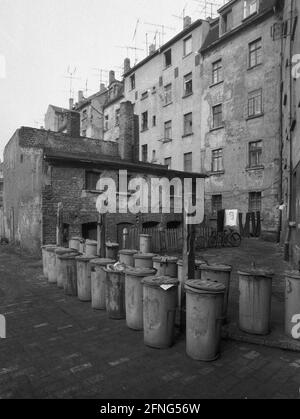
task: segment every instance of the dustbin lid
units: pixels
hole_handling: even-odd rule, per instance
[[[56,253],[56,250],[61,249],[61,247],[54,246],[56,247],[50,247],[46,249],[48,251],[46,252],[52,253]]]
[[[151,259],[151,260],[158,255],[150,253],[137,253],[134,255],[134,259]]]
[[[97,245],[97,241],[93,240],[91,240],[87,239],[85,243],[87,244],[85,245]]]
[[[224,293],[226,289],[225,285],[222,284],[218,282],[205,280],[187,280],[185,284],[185,288],[186,290],[190,290],[195,292],[199,292],[204,291],[214,293]]]
[[[285,272],[285,275],[290,278],[300,280],[300,271],[299,271],[293,270],[295,271],[289,271]]]
[[[238,275],[249,277],[254,277],[257,279],[267,278],[271,278],[274,276],[274,272],[268,269],[256,269],[250,268],[249,270],[239,271],[238,270]]]
[[[146,238],[152,238],[152,236],[148,234],[140,234],[139,237]]]
[[[123,249],[119,251],[119,255],[123,255],[130,256],[135,254],[138,253],[138,250],[130,249]]]
[[[143,278],[144,277],[151,276],[155,275],[156,271],[155,269],[147,268],[141,268],[127,267],[124,274],[129,275]]]
[[[88,262],[94,259],[96,257],[92,256],[91,257],[84,255],[79,255],[81,256],[77,256],[76,259],[77,261],[82,262]]]
[[[168,276],[151,276],[153,277],[148,277],[144,279],[143,279],[142,283],[145,285],[152,287],[156,287],[158,288],[162,286],[163,285],[171,285],[176,286],[180,283],[179,282],[177,278],[172,278]]]
[[[196,259],[195,261],[195,265],[196,267],[200,267],[202,265],[207,265],[207,262],[203,260],[199,259]]]
[[[231,272],[232,270],[232,266],[223,264],[219,264],[207,265],[208,264],[204,262],[199,265],[200,270],[210,271],[227,272]]]
[[[80,241],[84,239],[81,237],[70,237],[72,238],[68,241],[73,241],[71,240],[76,241]]]
[[[42,248],[40,249],[48,250],[46,249],[55,248],[58,246],[54,245],[44,245],[40,247]]]
[[[166,263],[176,263],[178,262],[178,258],[177,257],[167,256],[156,256],[154,257],[153,258],[153,262]]]
[[[70,253],[58,255],[58,258],[61,260],[75,260],[77,257],[81,255],[79,252],[73,251],[73,253]]]
[[[74,249],[66,248],[56,248],[55,251],[56,255],[62,255],[70,253],[74,253]]]
[[[94,266],[107,266],[108,264],[112,264],[116,263],[116,261],[108,258],[97,258],[90,261],[90,264]]]
[[[106,247],[110,248],[114,248],[119,247],[119,244],[118,243],[108,242],[106,243]]]

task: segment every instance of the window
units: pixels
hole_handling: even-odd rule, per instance
[[[155,114],[152,118],[152,126],[155,127],[156,125],[156,118]]]
[[[189,75],[184,76],[184,96],[185,96],[189,95],[193,93],[193,88],[192,73],[187,74]]]
[[[212,64],[212,83],[215,84],[219,83],[219,82],[223,81],[223,73],[222,60],[220,59]]]
[[[192,36],[191,36],[187,38],[183,41],[184,43],[184,56],[185,56],[189,55],[192,51]]]
[[[164,161],[164,165],[168,167],[168,169],[171,169],[171,164],[172,160],[171,157],[167,157],[169,158],[165,158]]]
[[[261,212],[261,192],[252,192],[250,193],[249,194],[249,212]]]
[[[179,69],[177,66],[174,71],[174,77],[177,78],[178,78],[179,74]]]
[[[249,166],[252,167],[256,167],[261,165],[262,149],[262,141],[256,141],[254,142],[250,142],[249,145]]]
[[[88,190],[97,190],[97,183],[101,175],[101,173],[99,172],[87,171],[85,175],[85,189]]]
[[[191,135],[193,132],[193,126],[192,117],[192,113],[189,113],[184,115],[184,136],[189,135]]]
[[[87,109],[83,110],[82,117],[82,121],[83,121],[87,119],[87,110],[85,110]]]
[[[156,150],[153,150],[152,153],[152,163],[155,163],[157,161],[156,156]]]
[[[167,67],[171,66],[172,62],[172,53],[170,48],[169,50],[168,50],[164,53],[165,67]]]
[[[233,14],[232,16],[232,11],[230,11],[224,15],[223,16],[223,22],[222,29],[222,33],[225,33],[231,30],[232,28],[232,20]]]
[[[260,89],[249,93],[248,98],[248,117],[253,117],[257,115],[261,115],[262,113],[262,89]]]
[[[212,150],[212,172],[221,172],[224,170],[223,163],[223,149]]]
[[[167,121],[166,123],[165,121],[164,128],[164,139],[167,140],[171,140],[172,138],[172,121]]]
[[[218,104],[220,105],[213,106],[212,110],[213,116],[213,128],[218,128],[223,126],[223,119],[222,104]]]
[[[249,67],[251,68],[256,66],[262,63],[262,42],[261,38],[249,44]]]
[[[119,126],[120,122],[120,109],[117,109],[115,112],[115,125],[118,126]]]
[[[188,153],[184,154],[184,171],[187,172],[192,172],[192,153]]]
[[[144,131],[148,129],[148,113],[147,111],[143,113],[142,114],[142,131]]]
[[[211,203],[211,207],[212,215],[216,216],[218,212],[218,211],[222,210],[222,195],[212,195]]]
[[[258,7],[257,6],[257,0],[244,0],[244,19],[248,17],[257,12]]]
[[[109,128],[109,117],[107,114],[105,117],[105,125],[104,128],[106,132]]]
[[[146,92],[143,92],[141,96],[141,100],[146,100],[144,99],[148,98],[148,91],[144,91]]]
[[[165,86],[164,91],[165,89],[165,105],[167,105],[171,103],[172,101],[172,84],[168,84],[170,85]]]
[[[95,221],[94,223],[90,223],[82,224],[82,236],[84,239],[97,240],[97,224]]]
[[[134,73],[131,77],[130,75],[130,84],[131,90],[134,90],[136,86],[135,74]]]
[[[142,162],[147,162],[148,158],[148,146],[146,145],[142,145]]]

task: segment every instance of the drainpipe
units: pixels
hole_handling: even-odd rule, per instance
[[[283,50],[283,37],[281,37],[280,66],[280,122],[280,142],[279,146],[280,166],[280,175],[279,196],[279,200],[280,204],[282,203],[283,199],[283,104],[282,106],[283,100],[283,64],[284,59]],[[280,217],[279,215],[278,235],[277,240],[279,244],[281,239],[282,225],[282,211],[279,211]]]
[[[292,130],[291,130],[293,115],[292,109],[293,105],[293,88],[292,69],[291,67],[289,72],[290,88],[290,105],[289,126],[290,124],[289,131],[289,139],[290,145],[289,143],[290,149],[289,161],[290,159],[289,166],[289,214],[288,218],[289,220],[287,240],[286,239],[284,251],[285,260],[288,261],[290,260],[290,249],[292,230],[292,224],[291,226],[292,218],[292,209],[293,201],[292,197],[293,181],[293,168],[292,151],[293,147]],[[292,64],[293,49],[292,46],[292,33],[290,33],[289,53],[290,67]],[[294,0],[291,0],[290,21],[291,29],[292,27],[293,20],[294,14]]]

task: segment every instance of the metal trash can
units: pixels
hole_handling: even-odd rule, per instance
[[[158,255],[156,255],[151,253],[138,253],[134,255],[134,266],[137,268],[144,268],[153,269],[153,258]]]
[[[56,247],[51,247],[47,248],[47,266],[48,282],[54,284],[58,283],[57,282],[56,261],[56,255],[55,250],[61,247],[54,246]]]
[[[80,240],[79,247],[79,252],[82,254],[86,253],[85,252],[85,240],[83,238]]]
[[[140,252],[143,253],[148,254],[146,253],[151,253],[151,244],[152,236],[147,234],[140,234]]]
[[[86,240],[85,245],[85,255],[88,257],[97,257],[97,241],[91,240]]]
[[[77,251],[80,252],[80,244],[82,241],[83,240],[82,237],[72,237],[69,241],[69,248]]]
[[[42,253],[43,269],[43,274],[48,280],[48,254],[47,250],[51,248],[55,248],[58,246],[54,245],[43,245],[45,246],[41,246]]]
[[[155,348],[162,349],[172,346],[174,339],[175,319],[178,295],[178,279],[164,276],[154,276],[145,278],[142,280],[143,288],[143,315],[144,337],[144,343],[148,346]]]
[[[177,257],[167,256],[155,256],[153,259],[153,266],[157,271],[157,275],[160,276],[169,276],[173,278],[177,278],[177,265],[178,259]]]
[[[300,271],[290,271],[286,273],[285,301],[285,331],[288,336],[294,339],[299,340],[300,338],[298,338],[293,330],[298,323],[299,323],[299,319],[295,318],[296,315],[300,316]],[[299,329],[298,327],[297,332],[298,335]]]
[[[221,334],[223,318],[223,305],[226,288],[223,284],[211,281],[195,280],[188,280],[185,285],[186,295],[186,351],[189,357],[196,360],[209,362],[213,361],[219,357],[220,351]]]
[[[114,260],[117,260],[118,256],[119,244],[117,243],[107,242],[106,245],[106,258]]]
[[[111,259],[97,258],[99,259],[94,259],[90,261],[91,269],[91,290],[92,308],[98,310],[106,310],[106,273],[104,269],[110,264],[115,264],[113,263],[117,262]]]
[[[146,277],[155,275],[155,270],[146,268],[134,268],[130,267],[125,270],[125,292],[126,314],[126,321],[127,325],[130,329],[137,330],[143,330],[143,287],[142,280]]]
[[[61,255],[59,257],[61,265],[61,269],[63,273],[64,277],[63,286],[64,284],[64,291],[65,295],[77,297],[78,293],[77,288],[77,274],[76,257],[78,256],[78,252],[73,254],[69,254]]]
[[[125,299],[125,275],[124,270],[118,270],[114,269],[113,265],[108,265],[105,271],[107,273],[106,280],[106,308],[109,318],[119,320],[126,318]]]
[[[77,281],[78,295],[78,299],[83,302],[90,302],[91,300],[91,267],[89,262],[93,259],[95,258],[91,257],[83,256],[78,256],[77,258],[76,256],[77,272]]]
[[[138,253],[138,250],[124,249],[119,251],[119,259],[120,263],[123,263],[124,265],[133,267],[134,265],[134,255]]]
[[[200,259],[196,259],[195,262],[195,279],[201,279],[201,266],[203,265],[207,265],[207,262],[204,260]]]
[[[230,283],[232,268],[233,267],[229,265],[217,264],[210,265],[204,264],[200,264],[199,268],[201,272],[201,280],[207,280],[216,281],[223,284],[226,288],[224,302],[223,312],[224,322],[228,321],[227,320],[228,301],[229,297]]]
[[[241,330],[250,334],[265,335],[270,332],[271,302],[272,292],[272,280],[274,273],[270,271],[261,269],[250,269],[248,270],[238,272],[239,278],[239,291],[240,295],[239,300],[239,326]]]
[[[60,257],[60,256],[67,255],[73,255],[78,256],[79,254],[78,252],[72,249],[66,248],[57,248],[55,249],[56,259],[56,263],[55,267],[56,271],[57,284],[58,288],[64,288],[64,284],[66,277],[66,273],[64,267],[64,263]]]

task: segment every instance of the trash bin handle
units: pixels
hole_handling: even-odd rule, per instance
[[[288,294],[292,293],[292,289],[291,282],[289,279],[287,282],[287,292]]]

